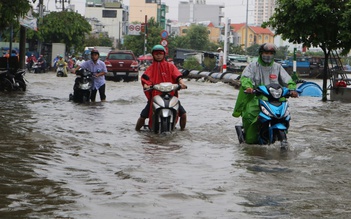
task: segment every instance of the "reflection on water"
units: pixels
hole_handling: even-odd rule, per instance
[[[182,132],[177,130],[172,134],[161,136],[146,131],[134,132],[135,123],[146,101],[139,82],[121,83],[107,81],[107,103],[76,104],[68,101],[68,96],[72,89],[74,77],[58,78],[52,73],[40,74],[28,74],[29,85],[26,93],[0,94],[1,107],[0,112],[0,157],[1,161],[0,206],[0,218],[196,218],[347,218],[351,217],[350,172],[349,159],[351,151],[349,104],[334,102],[323,102],[316,98],[304,97],[290,100],[292,120],[288,136],[290,146],[288,151],[282,152],[278,145],[263,146],[239,144],[233,127],[241,120],[231,116],[238,91],[229,85],[218,83],[214,84],[203,81],[187,81],[189,89],[180,91],[180,98],[188,113],[187,129]]]

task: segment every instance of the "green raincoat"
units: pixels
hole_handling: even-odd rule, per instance
[[[235,117],[242,117],[242,121],[245,133],[245,142],[249,144],[254,144],[258,143],[259,127],[258,115],[260,111],[259,106],[259,97],[252,94],[245,94],[244,91],[248,88],[252,88],[254,89],[261,85],[267,85],[271,83],[277,83],[292,90],[296,90],[296,84],[285,70],[280,64],[273,62],[267,65],[259,58],[257,62],[250,63],[244,70],[242,74],[240,79],[241,85],[232,116]]]

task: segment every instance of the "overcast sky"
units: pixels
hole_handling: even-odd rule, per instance
[[[246,21],[246,6],[248,1],[249,8],[248,19],[249,23],[253,23],[253,14],[252,10],[254,7],[254,0],[206,0],[206,4],[209,5],[222,5],[222,4],[226,7],[224,8],[225,18],[231,19],[231,23],[245,23]],[[178,18],[178,6],[180,1],[185,1],[187,2],[189,0],[160,0],[164,3],[169,6],[169,13],[166,14],[167,18],[168,19],[177,20]],[[129,0],[123,0],[124,4],[129,5]]]

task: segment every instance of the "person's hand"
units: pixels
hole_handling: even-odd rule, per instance
[[[294,98],[297,98],[298,97],[298,93],[295,91],[290,91],[290,96]]]
[[[187,86],[186,85],[181,83],[182,84],[178,84],[181,86],[181,89],[187,89]]]
[[[254,90],[254,89],[249,87],[249,88],[246,89],[245,92],[246,93],[252,94]]]
[[[150,89],[151,86],[146,84],[143,85],[144,90]]]

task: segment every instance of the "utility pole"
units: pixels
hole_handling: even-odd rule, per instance
[[[249,0],[247,0],[246,11],[246,22],[245,37],[245,51],[247,50],[247,46],[248,36],[247,37],[248,33],[248,6]]]
[[[144,38],[144,56],[146,55],[147,51],[147,43],[148,31],[147,16],[146,14],[145,16],[145,24],[144,29],[145,33]]]
[[[39,28],[42,23],[43,15],[43,0],[39,0]],[[42,45],[41,41],[38,40],[37,50],[39,54],[40,55],[41,55]]]
[[[225,24],[225,33],[224,46],[223,63],[223,72],[224,74],[227,70],[227,62],[228,46],[228,39],[229,35],[228,37],[230,31],[230,27],[231,19],[228,19],[227,17]]]

